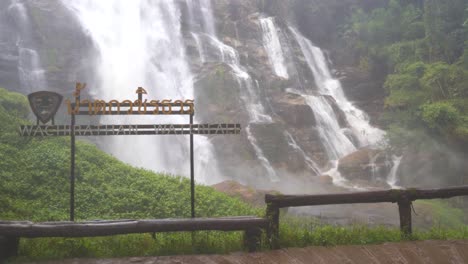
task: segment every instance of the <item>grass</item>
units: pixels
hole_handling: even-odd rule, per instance
[[[139,256],[152,256],[194,254],[224,254],[243,250],[243,232],[237,232],[199,231],[194,233],[186,232],[123,235],[107,237],[87,238],[56,238],[22,239],[20,245],[19,256],[13,262],[32,261],[82,257],[92,258],[113,258]],[[314,218],[292,217],[286,216],[281,219],[280,232],[280,247],[332,246],[343,245],[359,245],[378,244],[386,242],[396,242],[422,240],[468,239],[468,226],[464,225],[457,228],[450,228],[434,227],[430,229],[417,231],[410,236],[403,235],[396,227],[377,226],[373,227],[362,225],[341,226],[323,225]],[[262,238],[261,250],[269,250],[265,234]]]
[[[22,239],[20,245],[19,256],[15,261],[47,260],[80,257],[111,258],[138,256],[144,256],[190,254],[212,254],[216,253],[220,254],[242,250],[242,246],[243,236],[242,232],[216,232],[200,231],[192,233],[186,232],[147,234],[143,234],[121,235],[109,237],[85,238],[51,238],[29,239]],[[192,246],[192,236],[194,242]]]

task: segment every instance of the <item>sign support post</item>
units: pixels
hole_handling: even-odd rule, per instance
[[[71,143],[71,158],[70,177],[70,221],[74,222],[75,197],[74,198],[75,188],[75,114],[72,114],[71,117],[71,128],[70,126],[71,131],[70,135]]]
[[[193,113],[191,113],[190,116],[190,161],[191,181],[191,217],[195,219],[195,188],[194,169],[194,160],[193,139],[194,141],[193,134],[193,128],[192,130],[193,122]]]

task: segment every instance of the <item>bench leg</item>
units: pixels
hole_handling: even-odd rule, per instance
[[[4,236],[0,236],[0,263],[2,263],[8,258],[17,256],[19,245],[19,238],[17,237]]]
[[[261,240],[261,236],[262,230],[259,228],[251,228],[253,229],[249,229],[245,230],[244,241],[244,246],[248,251],[249,252],[255,252],[259,247],[260,249]]]

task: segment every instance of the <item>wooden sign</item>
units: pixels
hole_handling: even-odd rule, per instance
[[[147,94],[146,90],[139,86],[136,92],[138,96],[136,100],[93,100],[87,99],[81,100],[81,90],[86,89],[86,84],[76,83],[73,102],[67,98],[66,102],[68,113],[71,117],[70,125],[54,125],[53,120],[62,100],[62,96],[56,93],[44,91],[38,92],[28,95],[31,107],[38,119],[45,124],[52,119],[52,125],[29,125],[23,125],[19,127],[19,135],[27,137],[70,136],[71,146],[70,185],[70,221],[74,221],[74,214],[75,202],[74,197],[75,187],[75,136],[110,136],[133,135],[189,135],[190,141],[191,208],[191,217],[195,217],[194,149],[193,135],[210,134],[240,134],[241,128],[240,124],[193,124],[194,108],[194,100],[174,100],[169,99],[159,100],[143,100],[143,94]],[[75,115],[86,115],[90,116],[101,115],[189,115],[189,124],[152,124],[138,125],[134,124],[112,125],[75,125]]]

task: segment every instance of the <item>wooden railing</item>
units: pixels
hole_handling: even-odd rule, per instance
[[[458,187],[454,187],[438,189],[396,189],[381,191],[355,192],[354,193],[334,194],[312,195],[266,195],[265,199],[267,206],[267,211],[266,216],[269,221],[268,234],[268,238],[271,244],[272,248],[279,248],[279,208],[305,206],[341,204],[366,203],[381,203],[386,202],[398,204],[400,220],[400,228],[403,233],[408,234],[412,234],[411,208],[413,200],[424,199],[431,199],[448,198],[468,195],[468,186],[462,186]]]
[[[90,237],[137,233],[175,232],[180,231],[245,231],[244,246],[249,251],[255,251],[260,244],[262,229],[266,229],[268,225],[267,219],[251,216],[242,216],[240,217],[216,218],[167,219],[135,220],[88,221],[86,222],[53,222],[35,223],[27,221],[0,221],[0,264],[5,259],[16,255],[18,248],[20,238],[59,237]]]
[[[420,190],[418,189],[394,190],[349,193],[339,194],[309,195],[265,195],[267,206],[266,219],[252,216],[221,218],[162,219],[142,220],[122,220],[75,222],[54,222],[36,223],[25,221],[0,221],[0,262],[5,258],[16,255],[20,238],[55,237],[89,237],[136,233],[215,230],[222,231],[245,231],[245,247],[250,251],[256,250],[260,243],[261,229],[266,229],[269,242],[272,248],[279,248],[279,224],[280,208],[288,207],[322,205],[362,203],[380,203],[384,202],[397,203],[399,208],[400,222],[401,231],[406,234],[411,234],[412,230],[411,215],[411,205],[414,200],[423,199],[452,198],[451,197],[468,195],[468,186]]]

